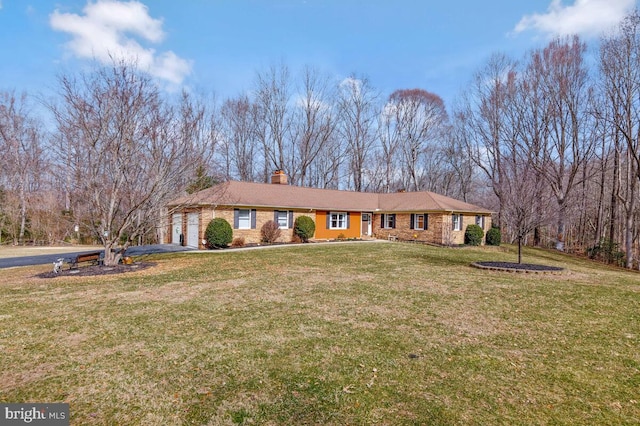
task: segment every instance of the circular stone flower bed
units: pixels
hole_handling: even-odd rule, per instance
[[[502,262],[484,261],[482,262],[476,262],[471,264],[471,266],[482,269],[513,272],[530,273],[557,274],[564,272],[564,268],[544,265],[509,262]]]

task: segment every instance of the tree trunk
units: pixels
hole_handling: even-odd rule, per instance
[[[26,228],[26,215],[27,207],[25,191],[25,186],[24,177],[21,177],[20,188],[20,220],[19,237],[18,239],[21,244],[25,243],[24,239]]]
[[[597,213],[595,231],[594,245],[597,245],[601,242],[603,234],[604,209],[605,191],[606,167],[603,165],[601,169],[601,173],[599,185],[599,193],[597,203]]]
[[[121,259],[125,249],[122,249],[117,251],[113,251],[116,245],[116,241],[109,241],[104,244],[105,249],[104,250],[104,266],[114,266],[118,265]]]
[[[520,235],[518,238],[518,264],[521,264],[522,262],[522,238]]]
[[[629,209],[626,214],[625,223],[625,250],[626,254],[625,263],[626,268],[631,269],[633,268],[633,258],[634,260],[633,251],[633,222],[634,217],[633,210]]]
[[[635,176],[632,176],[629,170],[628,176],[628,189],[627,202],[625,208],[625,228],[624,232],[625,240],[625,253],[626,251],[625,264],[626,268],[631,269],[633,268],[634,253],[633,252],[634,226],[634,222],[636,199],[636,181]],[[629,168],[633,168],[631,161],[628,161]]]
[[[559,251],[565,251],[565,232],[566,210],[566,204],[564,199],[561,200],[558,200],[559,210],[558,214],[557,231],[556,249]]]
[[[615,142],[613,173],[612,181],[613,185],[610,203],[610,220],[608,234],[609,243],[612,245],[616,240],[616,226],[618,207],[618,202],[620,190],[619,174],[620,172],[620,156],[618,136],[616,131]]]

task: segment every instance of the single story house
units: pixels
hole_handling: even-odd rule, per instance
[[[260,230],[266,221],[273,220],[281,227],[283,242],[292,240],[294,220],[304,214],[314,219],[316,226],[314,240],[326,240],[344,238],[369,238],[411,240],[446,245],[463,243],[465,229],[470,224],[479,224],[485,232],[491,227],[491,211],[477,206],[431,192],[370,193],[302,187],[287,185],[287,175],[279,171],[272,175],[271,184],[234,181],[228,181],[187,196],[180,197],[169,204],[169,243],[178,244],[196,248],[205,248],[204,233],[209,222],[216,217],[225,218],[233,227],[233,238],[243,237],[246,243],[259,243],[261,239]]]

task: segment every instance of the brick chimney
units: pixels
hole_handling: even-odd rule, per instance
[[[283,170],[278,170],[274,171],[271,177],[271,182],[272,184],[276,184],[287,185],[288,183],[288,178],[286,174],[285,174]]]

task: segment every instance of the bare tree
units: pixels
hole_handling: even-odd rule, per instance
[[[515,131],[516,150],[522,150],[527,156],[527,165],[532,167],[536,172],[530,171],[526,176],[534,181],[529,183],[530,187],[534,188],[538,191],[532,200],[537,216],[541,217],[546,214],[541,203],[549,188],[540,183],[543,179],[542,172],[546,165],[545,147],[549,144],[549,102],[545,93],[544,76],[539,70],[539,56],[532,55],[533,59],[527,64],[522,72],[516,79],[514,97],[507,112],[511,124]],[[534,245],[538,246],[541,242],[541,229],[537,226],[534,230]],[[542,225],[542,221],[537,221],[538,225]]]
[[[491,57],[483,68],[475,74],[472,86],[467,93],[464,101],[464,105],[456,115],[457,120],[464,120],[465,137],[463,139],[467,145],[466,150],[477,168],[485,175],[499,203],[497,223],[501,227],[501,214],[503,202],[502,188],[505,177],[502,165],[503,157],[509,155],[504,145],[505,141],[512,141],[516,138],[514,128],[508,123],[508,112],[512,100],[516,77],[516,63],[503,55],[496,54]]]
[[[378,95],[366,78],[358,78],[354,75],[342,81],[339,86],[338,109],[340,120],[338,127],[339,134],[346,143],[349,166],[349,174],[353,190],[358,191],[364,191],[368,188],[365,180],[367,164],[370,159],[371,151],[377,137],[376,121],[378,114],[377,101]]]
[[[389,96],[389,103],[394,113],[395,126],[397,127],[402,155],[402,163],[404,171],[406,190],[419,190],[424,189],[422,183],[429,175],[436,176],[440,175],[427,165],[440,165],[440,161],[433,161],[439,154],[436,142],[443,137],[443,131],[447,122],[447,114],[442,99],[433,93],[420,89],[412,89],[408,90],[397,90]]]
[[[1,92],[0,97],[0,152],[4,153],[0,157],[0,187],[4,186],[7,197],[16,199],[18,208],[14,210],[4,208],[4,216],[13,222],[15,231],[12,236],[15,243],[24,241],[27,230],[27,224],[30,195],[36,191],[39,184],[39,178],[46,170],[44,159],[42,135],[38,129],[40,127],[29,111],[26,93],[17,98],[14,92]]]
[[[552,215],[551,199],[543,190],[544,182],[536,177],[537,171],[527,154],[516,150],[517,154],[503,162],[503,168],[504,178],[501,190],[503,201],[502,220],[512,233],[518,245],[518,263],[522,263],[522,246],[529,234],[538,227],[547,223]]]
[[[84,206],[84,212],[77,213],[83,227],[91,231],[105,247],[105,265],[116,265],[126,249],[145,231],[156,226],[159,213],[170,198],[180,193],[184,187],[185,176],[191,176],[199,161],[194,163],[193,159],[206,160],[210,141],[201,141],[198,136],[203,113],[192,104],[186,94],[182,98],[178,109],[163,101],[157,88],[147,76],[138,71],[133,64],[121,62],[77,76],[61,76],[59,80],[61,104],[51,106],[58,126],[60,162],[65,165],[65,159],[71,159],[68,168],[70,191],[78,206]],[[120,251],[114,250],[120,243]]]
[[[284,64],[278,67],[272,65],[266,73],[257,73],[256,80],[255,100],[258,114],[256,131],[263,146],[265,162],[265,167],[263,179],[267,180],[270,172],[267,167],[271,166],[271,170],[285,170],[289,172],[293,161],[293,151],[290,138],[291,122],[290,100],[291,96],[291,84],[289,70]]]
[[[225,144],[228,162],[232,169],[227,171],[227,178],[234,177],[242,181],[253,181],[257,178],[256,161],[259,148],[257,138],[256,126],[257,108],[245,94],[235,98],[226,100],[221,109],[221,134]]]
[[[626,264],[629,269],[633,266],[634,217],[637,199],[636,182],[640,177],[640,16],[637,10],[624,19],[620,26],[619,31],[602,39],[600,53],[600,67],[603,88],[610,108],[609,112],[602,111],[599,116],[609,120],[613,127],[614,149],[614,173],[618,173],[618,168],[623,162],[621,156],[626,157],[626,170],[624,171],[626,186],[622,191],[616,187],[612,196],[612,214],[615,214],[614,206],[617,200],[621,200],[625,210],[624,232],[625,236]],[[612,228],[609,236],[613,234]]]
[[[589,110],[591,89],[589,85],[589,79],[583,56],[587,46],[576,36],[569,39],[557,39],[549,43],[547,47],[532,53],[530,66],[540,77],[542,97],[546,103],[541,112],[545,114],[544,121],[547,131],[544,138],[535,137],[527,141],[538,145],[530,147],[533,151],[538,150],[543,161],[534,164],[551,188],[558,204],[557,233],[556,248],[564,251],[565,233],[569,196],[580,182],[580,172],[593,153],[594,138],[591,133],[592,125]]]
[[[379,183],[375,186],[376,190],[380,190],[384,192],[392,192],[400,189],[401,185],[400,181],[401,171],[399,149],[401,142],[400,128],[395,125],[395,114],[394,107],[388,102],[378,116],[378,122],[379,150],[377,156],[376,164],[382,169],[379,173]]]
[[[447,130],[442,148],[443,152],[443,162],[449,166],[449,173],[454,183],[452,191],[443,194],[461,199],[466,202],[470,202],[470,198],[477,183],[476,169],[470,156],[467,151],[468,146],[470,145],[467,139],[470,135],[464,130],[464,120],[456,120],[453,125]]]
[[[293,135],[293,147],[295,154],[295,167],[291,171],[291,179],[302,185],[309,185],[311,181],[311,167],[324,146],[333,137],[336,124],[336,115],[334,109],[334,96],[329,78],[321,75],[318,71],[306,66],[302,73],[298,99],[296,103],[293,115],[292,131]]]
[[[345,159],[344,152],[347,150],[337,136],[335,131],[331,137],[322,144],[320,151],[314,162],[311,164],[309,176],[309,186],[328,189],[340,189],[341,187]]]

